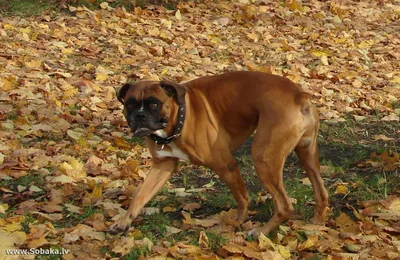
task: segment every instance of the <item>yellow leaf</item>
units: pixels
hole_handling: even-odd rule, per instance
[[[46,244],[48,244],[48,242],[44,236],[40,237],[39,239],[35,239],[28,242],[28,247],[31,248],[37,248],[42,246]]]
[[[299,245],[298,249],[301,251],[302,250],[309,249],[313,247],[318,244],[318,235],[312,235],[310,236],[309,236],[307,240],[304,242],[300,244]]]
[[[168,212],[176,212],[177,210],[177,209],[170,206],[166,206],[163,208],[163,212],[165,213]]]
[[[5,77],[0,79],[0,88],[6,91],[9,90],[13,89],[17,84],[17,79],[13,76],[9,75],[11,76],[5,76]]]
[[[394,140],[394,138],[388,137],[387,136],[383,134],[378,134],[380,135],[375,135],[373,136],[375,141],[376,140],[390,141]]]
[[[64,90],[63,94],[64,93],[63,99],[68,99],[74,96],[78,93],[78,89],[74,87],[69,87],[68,89]]]
[[[339,184],[336,188],[336,189],[334,193],[335,194],[346,194],[348,193],[348,189],[347,186],[343,185],[344,184]]]
[[[33,61],[27,62],[25,63],[26,67],[32,69],[36,68],[40,68],[41,66],[41,61],[39,60],[31,60]]]
[[[101,73],[97,73],[96,78],[96,80],[100,81],[104,81],[108,79],[108,75],[106,74]]]
[[[137,160],[133,159],[128,159],[126,165],[123,169],[122,172],[123,176],[136,177],[137,177],[139,170],[139,162]]]
[[[113,139],[115,146],[117,146],[119,148],[126,150],[130,150],[132,148],[130,144],[123,139],[123,138],[115,136]]]
[[[25,242],[26,238],[26,234],[25,233],[21,231],[13,232],[7,232],[4,230],[0,230],[0,255],[3,257],[0,259],[21,259],[17,257],[15,258],[11,258],[4,257],[4,253],[6,249],[17,249],[19,245],[21,245]]]
[[[64,54],[72,54],[73,53],[73,49],[71,48],[64,48],[60,51]]]
[[[259,248],[263,250],[266,249],[273,248],[274,250],[276,249],[276,245],[267,237],[261,232],[259,235],[258,240],[259,238]]]
[[[156,37],[160,35],[160,32],[158,28],[156,27],[155,27],[150,30],[148,32],[149,35],[152,36]]]
[[[297,10],[301,12],[305,11],[304,10],[301,4],[302,3],[297,2],[297,0],[289,0],[289,3],[288,4],[290,9],[293,10]]]
[[[175,17],[179,20],[181,20],[182,19],[180,10],[178,9],[175,14]]]
[[[312,49],[310,50],[311,54],[312,54],[317,57],[327,56],[326,55],[326,53],[322,51],[314,49]]]
[[[103,9],[107,9],[108,7],[109,6],[107,2],[102,2],[100,5],[101,8]]]
[[[323,65],[329,66],[327,65],[329,65],[328,61],[328,57],[326,55],[322,55],[324,56],[320,56],[322,57],[320,58]]]
[[[4,230],[11,232],[13,232],[21,229],[22,227],[20,223],[21,222],[11,222],[13,223],[6,225],[8,226],[3,227]]]
[[[6,210],[10,207],[9,206],[8,204],[0,204],[0,214],[5,214]]]
[[[201,231],[199,237],[198,243],[200,247],[204,248],[208,248],[209,246],[209,240],[205,232],[203,231]]]
[[[77,144],[81,146],[82,147],[86,147],[87,145],[87,139],[83,137],[82,137],[77,140]]]
[[[161,75],[165,76],[169,71],[168,68],[165,68],[161,73]]]
[[[374,42],[371,40],[365,40],[367,41],[363,41],[359,44],[358,45],[359,48],[364,49],[371,47]]]
[[[283,256],[282,257],[286,258],[290,258],[291,256],[291,254],[289,250],[285,247],[281,245],[278,245],[278,249],[279,253]]]
[[[84,66],[85,70],[89,70],[93,68],[95,66],[93,64],[89,63],[88,63]]]
[[[74,158],[70,160],[70,164],[73,169],[78,170],[83,170],[83,163],[78,160]]]

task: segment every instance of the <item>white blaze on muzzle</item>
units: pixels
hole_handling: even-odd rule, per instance
[[[142,89],[142,101],[141,108],[140,106],[139,112],[143,112],[144,110],[144,92]]]

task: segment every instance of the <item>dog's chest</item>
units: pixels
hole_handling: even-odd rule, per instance
[[[189,161],[189,159],[188,157],[182,150],[178,148],[174,142],[171,143],[164,146],[166,147],[162,148],[164,149],[158,150],[156,152],[157,157],[162,158],[171,157],[181,159],[179,160]]]

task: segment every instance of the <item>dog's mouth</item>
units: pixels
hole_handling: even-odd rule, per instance
[[[166,128],[168,124],[168,120],[164,118],[159,121],[160,122],[154,123],[149,122],[146,124],[140,123],[139,125],[134,123],[130,124],[130,129],[131,127],[134,136],[137,137],[143,137],[151,135],[153,133],[158,130]]]
[[[142,137],[150,135],[150,134],[154,131],[150,129],[145,127],[140,127],[138,128],[134,131],[133,135],[137,137]]]

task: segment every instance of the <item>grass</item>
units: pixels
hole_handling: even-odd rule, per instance
[[[181,2],[177,0],[116,0],[112,1],[102,0],[67,0],[63,1],[55,0],[14,0],[10,1],[6,0],[0,0],[0,16],[17,16],[26,17],[37,16],[45,14],[51,14],[57,12],[67,11],[68,5],[77,6],[84,6],[92,10],[101,8],[100,5],[103,2],[107,2],[112,7],[123,7],[128,10],[133,10],[136,6],[144,8],[146,6],[154,4],[162,5],[168,9],[174,9]]]
[[[27,187],[33,185],[34,185],[40,188],[44,187],[45,182],[44,177],[43,175],[37,174],[36,174],[32,172],[17,179],[13,179],[7,180],[9,179],[4,179],[0,181],[0,184],[4,185],[16,191],[18,186],[22,186]]]
[[[204,207],[214,212],[215,211],[228,210],[231,208],[235,208],[237,204],[229,190],[229,189],[220,182],[218,182],[217,187],[217,191],[208,193],[204,193],[200,194],[199,195],[202,201],[203,207]]]
[[[9,15],[27,17],[32,16],[36,16],[41,14],[45,11],[55,10],[56,8],[55,2],[51,1],[39,0],[15,0],[11,1],[5,0],[0,0],[0,14],[3,16]]]
[[[205,231],[207,238],[208,236],[209,247],[214,251],[215,251],[219,248],[220,248],[228,242],[228,239],[221,235],[214,232],[209,231]]]
[[[123,256],[122,259],[123,260],[136,260],[140,258],[142,257],[140,256],[146,256],[149,251],[148,248],[132,248],[128,254]]]
[[[28,234],[29,232],[30,234],[30,231],[29,224],[34,223],[38,220],[31,215],[26,215],[24,218],[23,222],[21,223],[22,229],[22,231]]]
[[[168,216],[168,214],[160,213],[154,213],[156,214],[146,215],[148,216],[143,216],[143,221],[141,221],[137,227],[142,233],[145,237],[149,238],[152,241],[165,237],[166,233],[166,226],[170,226],[172,225],[172,221],[171,220]]]

